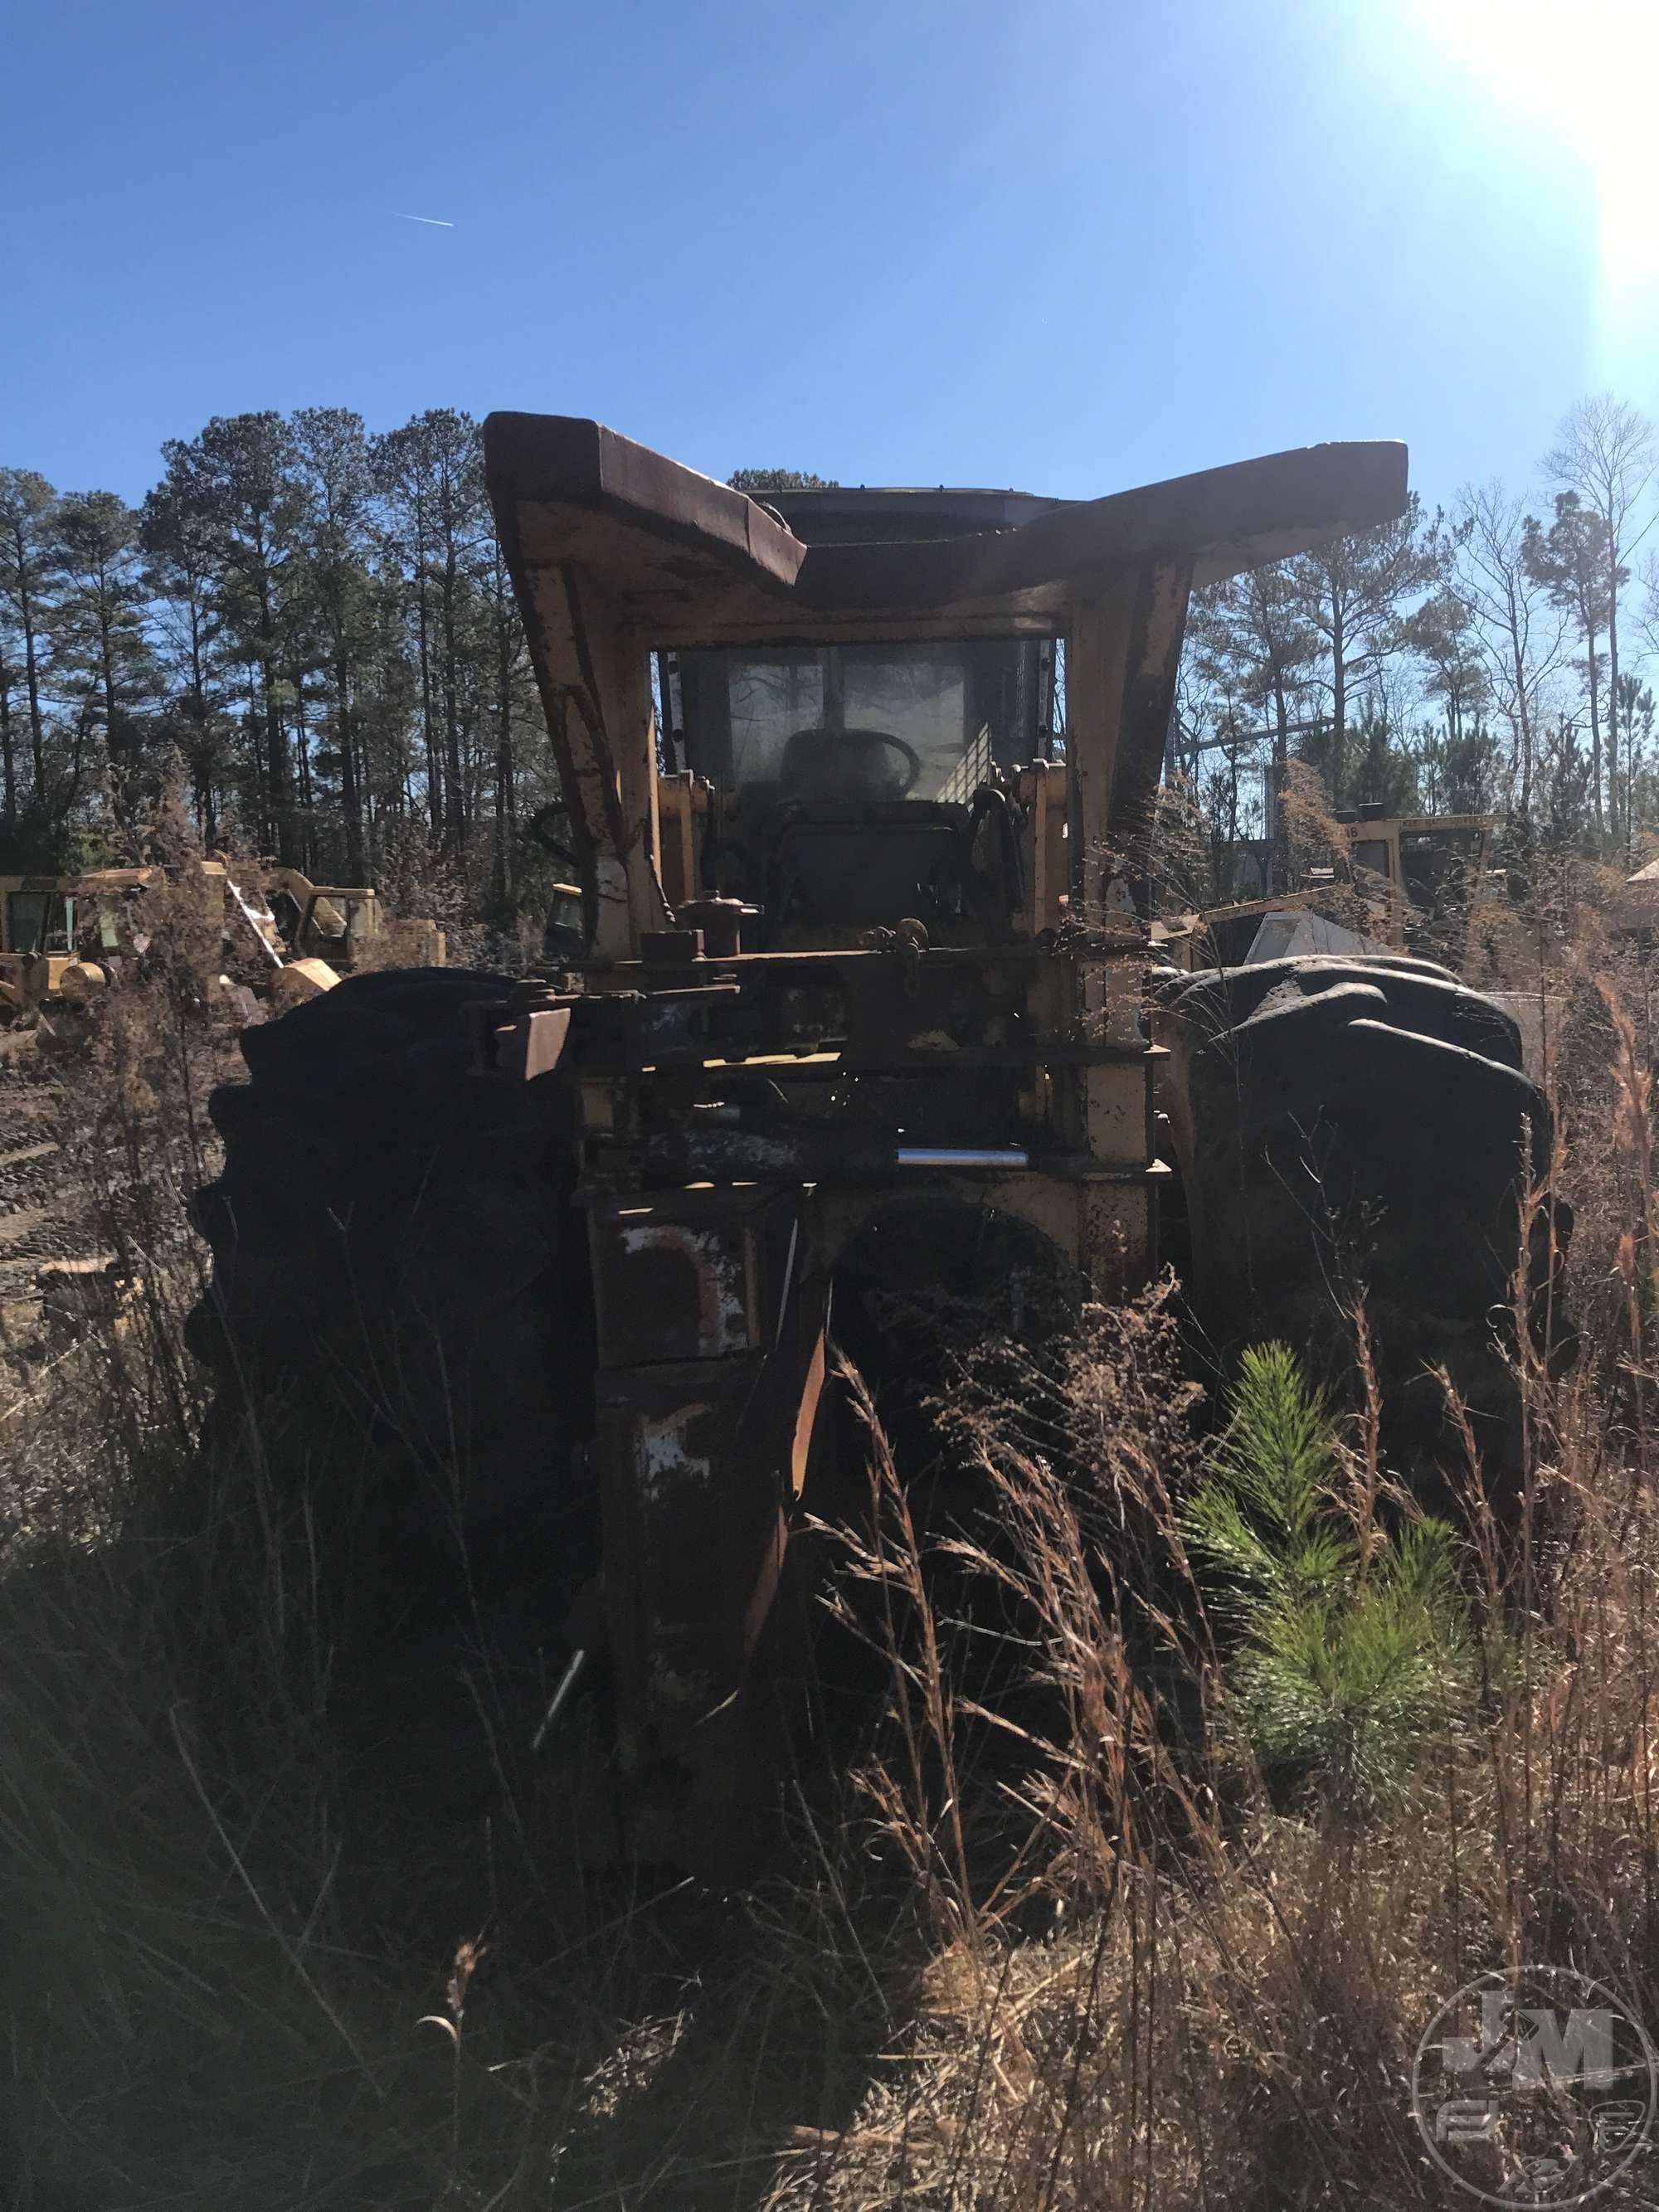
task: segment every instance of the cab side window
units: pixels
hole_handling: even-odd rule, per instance
[[[51,896],[45,892],[15,891],[7,895],[7,949],[20,954],[38,954],[44,950]]]
[[[7,897],[7,944],[9,951],[28,954],[66,954],[72,951],[73,901],[50,890],[11,892]]]

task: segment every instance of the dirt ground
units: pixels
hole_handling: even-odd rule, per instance
[[[74,1063],[41,1051],[38,1031],[0,1031],[0,1358],[6,1373],[0,1389],[9,1397],[9,1383],[26,1383],[59,1348],[58,1333],[44,1304],[56,1289],[52,1279],[73,1273],[85,1279],[112,1261],[94,1205],[90,1178],[78,1172],[66,1109],[66,1085],[74,1079]]]

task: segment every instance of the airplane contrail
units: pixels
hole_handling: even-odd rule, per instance
[[[392,210],[398,219],[406,220],[434,227],[453,228],[456,227],[453,222]]]

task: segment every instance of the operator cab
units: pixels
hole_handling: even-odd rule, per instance
[[[9,891],[6,901],[5,951],[20,956],[70,955],[74,949],[76,925],[75,899],[50,886],[27,889]]]
[[[373,892],[311,887],[297,876],[292,883],[279,884],[270,894],[269,908],[278,937],[292,957],[319,957],[343,969],[351,968],[373,925]]]
[[[761,943],[772,947],[847,942],[848,933],[918,918],[935,942],[1003,942],[1023,903],[1014,780],[1018,767],[1054,751],[1055,648],[1048,638],[1008,637],[962,641],[683,648],[659,661],[665,720],[684,743],[683,764],[712,786],[711,817],[702,853],[703,892],[740,898],[763,908]],[[1001,531],[1060,503],[1001,492],[824,490],[775,494],[790,529],[808,544],[900,543]]]
[[[1000,941],[1023,902],[1012,786],[1015,768],[1050,751],[1054,660],[1048,641],[1020,639],[962,643],[681,650],[670,675],[672,715],[684,733],[687,765],[712,785],[710,833],[703,841],[703,891],[738,897],[763,908],[763,942],[769,945],[847,942],[847,933],[919,918],[937,942]]]

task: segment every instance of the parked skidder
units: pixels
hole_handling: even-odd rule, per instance
[[[1149,1039],[1141,877],[1190,589],[1401,512],[1406,453],[1389,443],[1315,447],[1086,502],[985,491],[788,492],[763,505],[584,420],[507,414],[486,424],[487,477],[561,769],[573,879],[548,972],[526,984],[455,970],[363,976],[245,1037],[251,1082],[215,1095],[227,1164],[197,1207],[215,1270],[196,1340],[237,1389],[251,1375],[294,1385],[287,1442],[265,1411],[265,1444],[327,1498],[326,1470],[378,1469],[353,1556],[407,1617],[465,1585],[472,1613],[542,1648],[561,1698],[585,1674],[611,1736],[605,1787],[622,1849],[704,1863],[751,1798],[762,1698],[756,1660],[803,1501],[837,1280],[915,1279],[919,1256],[1018,1314],[1022,1279],[1043,1267],[1115,1296],[1158,1267],[1163,1195],[1189,1182],[1182,1218],[1218,1219],[1217,1176],[1239,1182],[1286,1288],[1213,1268],[1206,1319],[1222,1340],[1324,1277],[1275,1102],[1329,1133],[1346,1203],[1362,1207],[1371,1181],[1445,1235],[1513,1249],[1521,1131],[1547,1144],[1547,1117],[1503,1017],[1419,963],[1290,962],[1236,1007],[1224,981],[1193,976]],[[1419,1122],[1481,1116],[1484,1177],[1454,1189],[1412,1128],[1408,1174],[1389,1165],[1404,1133],[1370,1115],[1380,1164],[1343,1139],[1352,1108],[1381,1069],[1396,1087],[1428,1069]],[[1492,1332],[1492,1284],[1463,1272],[1452,1332]],[[1233,1027],[1248,1031],[1242,1085],[1212,1079]],[[1409,1304],[1401,1299],[1396,1363],[1414,1357]],[[1176,1067],[1204,1118],[1164,1096]]]

